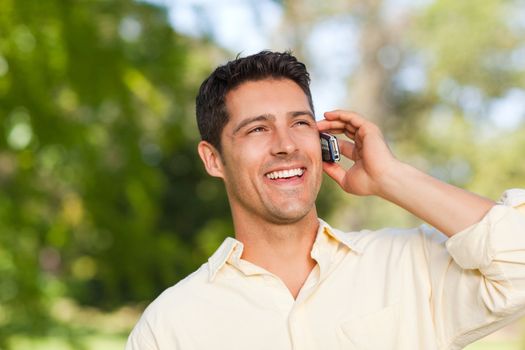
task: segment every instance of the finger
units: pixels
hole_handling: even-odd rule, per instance
[[[331,121],[325,119],[317,122],[317,125],[318,129],[323,130],[321,131],[336,129],[344,129],[345,127],[345,123],[339,120]]]
[[[355,147],[357,147],[357,149],[361,149],[362,147],[362,139],[359,137],[355,137],[357,138],[354,138]]]
[[[321,120],[317,122],[317,126],[319,130],[319,131],[323,132],[336,133],[343,133],[346,131],[353,133],[355,133],[357,129],[353,126],[345,122],[336,120],[336,121]]]
[[[343,182],[346,172],[339,164],[333,163],[323,162],[323,169],[327,175],[331,177],[335,182],[339,184],[339,186],[343,187]]]
[[[349,111],[339,110],[335,110],[333,111],[325,112],[324,115],[326,120],[333,121],[342,121],[346,123],[350,123],[353,127],[358,128],[368,122],[368,121],[357,113]]]
[[[317,122],[318,126],[324,128],[346,128],[354,130],[358,129],[356,127],[343,120],[336,119],[334,120],[323,119],[318,121]]]
[[[356,161],[355,144],[349,141],[343,140],[339,140],[338,138],[338,143],[341,154],[342,154],[346,157],[354,161]]]

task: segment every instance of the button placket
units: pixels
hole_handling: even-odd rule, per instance
[[[277,277],[273,275],[267,274],[262,276],[265,286],[269,293],[274,304],[284,317],[288,317],[293,306],[294,300],[288,289],[284,283]]]
[[[315,348],[315,344],[314,339],[312,336],[312,332],[308,323],[307,314],[304,302],[299,301],[295,303],[290,313],[288,320],[288,324],[292,346],[292,349],[298,349],[302,350],[311,349]]]

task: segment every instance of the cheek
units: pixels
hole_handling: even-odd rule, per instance
[[[270,148],[272,143],[272,138],[268,135],[257,135],[253,137],[247,137],[237,142],[233,143],[233,146],[235,157],[239,162],[248,163],[260,162],[263,158]]]
[[[264,152],[265,148],[264,145],[245,142],[234,146],[235,152],[231,152],[228,158],[228,165],[229,175],[239,181],[251,176],[258,171],[264,158]]]
[[[299,144],[306,150],[310,153],[313,154],[321,154],[321,146],[318,131],[313,131],[315,132],[311,132],[300,135],[300,137],[298,140]]]
[[[238,153],[237,162],[245,168],[245,171],[251,171],[255,170],[264,158],[265,150],[265,146],[261,144],[255,144],[245,144],[241,146]]]

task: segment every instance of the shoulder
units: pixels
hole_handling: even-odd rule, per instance
[[[126,349],[157,349],[162,344],[173,348],[175,339],[179,338],[175,335],[184,333],[185,325],[185,320],[192,319],[195,305],[195,296],[202,292],[209,283],[208,263],[205,263],[197,270],[163,292],[152,302],[148,306],[133,329],[128,340],[128,345]]]
[[[163,327],[167,324],[176,324],[187,316],[189,303],[190,305],[194,299],[194,296],[200,292],[207,283],[208,279],[208,267],[206,262],[197,270],[185,278],[174,285],[168,288],[164,291],[152,302],[148,306],[141,317],[137,326],[142,324],[148,328],[156,329],[157,330]]]
[[[427,225],[422,225],[414,228],[394,228],[388,227],[375,230],[370,230],[366,229],[358,231],[351,231],[347,232],[331,228],[337,236],[341,237],[343,241],[347,242],[358,250],[364,251],[391,250],[405,249],[444,250],[447,236],[435,229]]]
[[[182,311],[195,296],[204,291],[209,283],[209,270],[208,263],[205,263],[197,270],[164,291],[147,307],[143,315],[148,318],[155,318],[159,315],[165,315],[167,310]]]
[[[204,263],[200,268],[160,294],[154,301],[150,303],[135,326],[128,340],[127,349],[157,349],[162,344],[168,344],[172,345],[173,341],[177,338],[176,334],[184,331],[184,320],[192,317],[190,304],[194,304],[194,296],[200,292],[208,283],[208,264]]]

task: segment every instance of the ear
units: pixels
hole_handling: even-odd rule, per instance
[[[206,170],[210,176],[223,178],[223,164],[221,156],[217,149],[209,143],[205,141],[201,141],[198,145],[198,152]]]

